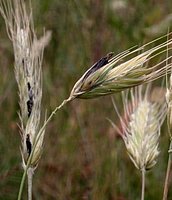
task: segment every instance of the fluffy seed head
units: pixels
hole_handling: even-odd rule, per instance
[[[132,100],[130,108],[128,108],[127,96],[124,94],[123,98],[125,103],[124,108],[125,108],[124,112],[128,117],[128,122],[125,122],[120,116],[121,123],[125,132],[121,133],[123,139],[129,156],[136,167],[141,170],[144,169],[150,169],[155,165],[157,157],[159,153],[158,146],[160,133],[160,129],[161,125],[165,118],[166,112],[166,103],[151,102],[148,97],[147,91],[143,96],[142,89],[140,85],[135,94],[131,91],[131,98]],[[115,129],[117,127],[114,125]],[[115,107],[117,110],[116,106]]]
[[[129,155],[131,159],[135,165],[138,169],[149,169],[156,163],[155,159],[156,159],[159,153],[158,149],[159,129],[159,122],[157,117],[154,117],[158,115],[158,110],[155,105],[151,105],[147,100],[144,100],[138,104],[138,108],[131,115],[130,124],[129,122],[128,132],[124,138],[125,144]]]

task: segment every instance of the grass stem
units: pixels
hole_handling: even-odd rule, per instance
[[[168,193],[169,187],[169,181],[171,169],[172,160],[171,157],[172,144],[172,140],[170,141],[169,150],[169,154],[167,168],[166,172],[166,176],[164,185],[163,200],[167,200]]]
[[[142,189],[141,196],[141,200],[144,200],[145,192],[145,168],[144,168],[141,170],[142,174]]]

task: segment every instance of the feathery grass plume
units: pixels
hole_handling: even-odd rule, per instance
[[[149,87],[146,88],[145,92],[143,92],[143,86],[139,86],[132,90],[131,91],[131,103],[128,102],[128,92],[123,92],[123,97],[124,111],[125,119],[121,117],[118,111],[117,107],[113,101],[114,107],[120,119],[121,125],[123,129],[121,130],[112,122],[111,122],[115,129],[119,132],[123,139],[129,156],[132,161],[137,169],[139,169],[142,173],[142,192],[141,199],[144,200],[145,176],[145,170],[151,169],[156,163],[156,159],[159,154],[158,146],[160,133],[160,128],[165,118],[166,114],[166,106],[165,101],[160,103],[161,102],[151,102],[149,95]]]
[[[114,93],[122,91],[125,89],[133,87],[159,78],[160,77],[165,75],[166,69],[169,71],[170,65],[165,66],[166,58],[156,64],[150,66],[151,61],[157,57],[163,55],[166,50],[165,47],[170,44],[172,44],[172,39],[158,45],[153,48],[149,47],[156,41],[161,41],[162,37],[147,44],[135,49],[130,49],[123,52],[113,57],[113,53],[110,53],[106,56],[102,58],[97,62],[89,69],[85,73],[76,83],[73,88],[70,95],[70,99],[79,98],[93,98]],[[142,51],[147,48],[149,49],[144,52],[140,53]],[[123,60],[127,60],[124,63]]]
[[[131,102],[129,103],[127,98],[128,96],[128,91],[122,93],[125,119],[121,117],[117,108],[114,102],[113,103],[115,109],[120,119],[121,126],[123,127],[121,131],[113,122],[112,124],[114,127],[122,137],[125,143],[129,156],[136,167],[140,170],[144,168],[146,170],[151,168],[155,165],[157,157],[159,153],[158,148],[158,142],[160,134],[160,128],[165,118],[166,114],[166,106],[165,102],[152,102],[149,97],[149,89],[148,85],[146,89],[143,93],[143,86],[139,86],[131,90],[130,94],[131,98]]]
[[[28,196],[30,200],[32,197],[31,191],[32,183],[32,176],[34,171],[37,166],[39,159],[41,155],[44,135],[45,131],[45,126],[42,130],[41,129],[42,133],[38,140],[37,140],[38,134],[40,130],[41,124],[41,110],[42,88],[42,66],[43,52],[45,47],[48,43],[52,34],[49,31],[44,33],[44,35],[39,39],[37,39],[34,29],[33,22],[31,7],[29,12],[27,12],[25,2],[21,0],[0,0],[0,12],[3,17],[5,21],[8,35],[13,45],[14,55],[15,63],[14,61],[15,72],[15,76],[17,81],[19,92],[19,97],[20,113],[19,115],[21,124],[20,126],[21,130],[22,144],[21,152],[22,156],[24,170],[27,170],[28,176]],[[37,142],[34,148],[28,169],[26,169],[26,165],[32,151],[32,148],[36,140]]]

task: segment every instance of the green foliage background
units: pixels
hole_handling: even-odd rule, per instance
[[[43,67],[43,113],[46,109],[50,113],[65,98],[67,98],[75,82],[82,74],[87,69],[98,59],[111,51],[118,53],[136,44],[140,45],[166,33],[168,28],[172,23],[172,0],[166,0],[70,0],[33,0],[33,12],[35,25],[38,35],[42,33],[43,27],[47,30],[52,30],[52,39],[45,51]],[[40,199],[47,200],[51,199],[64,200],[131,200],[140,199],[141,183],[141,175],[135,168],[128,157],[122,140],[117,136],[107,120],[106,117],[113,119],[115,123],[119,123],[116,116],[109,96],[91,100],[76,100],[67,106],[54,117],[47,127],[43,154],[38,167],[34,176],[33,195],[33,199]],[[19,110],[17,85],[14,77],[13,58],[13,53],[12,46],[7,36],[3,19],[0,17],[0,132],[0,199],[5,200],[11,200],[16,199],[22,174],[20,150],[20,139],[18,124],[19,120],[17,113]],[[161,153],[157,164],[151,171],[147,173],[146,182],[146,200],[159,200],[162,196],[163,186],[167,161],[168,136],[164,128],[161,136],[160,147]],[[115,97],[119,107],[122,106],[119,99],[119,93]],[[169,194],[169,199],[172,199],[172,185]],[[26,199],[27,192],[25,187],[23,199]]]

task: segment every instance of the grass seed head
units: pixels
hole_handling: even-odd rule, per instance
[[[128,50],[121,53],[116,56],[112,57],[111,53],[106,56],[102,58],[97,62],[89,69],[85,72],[83,76],[77,81],[72,90],[70,96],[71,99],[78,98],[93,98],[114,93],[119,92],[132,87],[148,82],[152,81],[160,77],[165,75],[166,71],[168,72],[171,65],[165,65],[166,60],[171,58],[164,59],[156,64],[150,66],[151,61],[156,58],[160,56],[164,55],[165,49],[166,46],[172,43],[172,39],[168,41],[158,45],[153,48],[150,48],[150,45],[156,41],[153,41],[139,48],[132,50]],[[144,52],[142,51],[147,48],[149,49]],[[124,63],[123,60],[127,60]]]
[[[42,86],[42,63],[44,48],[48,43],[51,37],[51,33],[49,31],[45,32],[43,36],[39,39],[37,38],[34,30],[33,23],[32,11],[27,11],[26,6],[24,1],[20,0],[0,0],[0,11],[5,21],[8,35],[12,42],[13,46],[15,63],[14,62],[15,71],[15,75],[17,82],[19,91],[20,119],[21,123],[22,141],[22,150],[21,150],[23,161],[24,168],[31,153],[34,143],[37,139],[38,134],[40,129],[41,115]],[[41,154],[45,129],[43,129],[42,134],[37,143],[35,147],[31,161],[31,167],[35,168],[36,167]]]
[[[136,167],[141,170],[144,169],[150,169],[156,164],[156,160],[159,154],[158,146],[159,142],[160,130],[161,125],[165,118],[166,112],[166,103],[150,102],[147,91],[143,96],[142,86],[139,86],[135,93],[131,92],[131,97],[132,101],[131,103],[132,107],[128,108],[128,105],[124,105],[125,110],[124,111],[128,118],[128,122],[124,121],[120,116],[121,123],[125,132],[121,133],[123,139],[129,156],[132,161]],[[123,95],[124,102],[128,104],[128,101],[126,101],[127,95]]]

